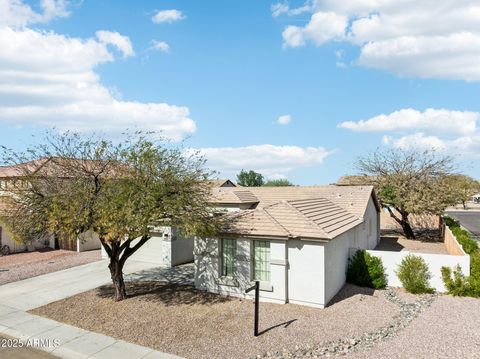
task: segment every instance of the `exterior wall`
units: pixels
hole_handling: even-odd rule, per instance
[[[6,227],[0,222],[0,227],[2,228],[1,233],[1,239],[2,245],[8,245],[10,248],[10,252],[13,253],[18,252],[22,252],[27,250],[32,251],[36,249],[45,248],[45,247],[54,248],[54,240],[53,235],[43,240],[35,241],[31,243],[26,245],[21,243],[16,242],[13,238],[12,234],[8,231]],[[48,239],[48,243],[44,242]]]
[[[445,226],[444,238],[444,242],[447,249],[447,252],[451,255],[456,255],[461,256],[466,254],[454,235],[448,226]]]
[[[203,239],[201,238],[196,238],[194,251],[195,259],[195,286],[200,289],[216,293],[246,298],[253,298],[253,293],[246,294],[245,290],[253,285],[251,278],[251,255],[252,241],[249,239],[237,238],[236,274],[234,278],[221,277],[221,263],[220,250],[221,240],[214,238]],[[285,303],[286,297],[286,259],[285,261],[286,250],[285,241],[271,240],[270,243],[271,267],[271,279],[270,283],[262,282],[260,288],[260,300]]]
[[[367,252],[374,256],[381,258],[388,277],[388,286],[397,287],[402,287],[402,285],[396,274],[398,267],[405,256],[412,254],[422,257],[427,264],[432,277],[430,281],[430,286],[440,292],[446,292],[441,275],[441,267],[446,266],[453,269],[459,264],[462,270],[462,271],[466,276],[470,275],[470,257],[467,255],[462,256],[454,255],[429,254],[423,253],[412,253],[407,251],[395,252],[386,251],[368,250]],[[351,251],[352,256],[355,251]]]
[[[172,236],[170,245],[171,255],[171,261],[170,266],[174,266],[186,263],[193,262],[194,258],[193,252],[194,250],[194,237],[186,237],[181,235],[175,230]],[[165,238],[164,243],[165,245]]]
[[[90,230],[84,233],[83,233],[77,237],[77,252],[81,252],[100,249],[102,247],[98,235],[94,232]]]
[[[324,253],[325,244],[320,242],[293,240],[288,240],[288,259],[289,263],[288,278],[288,299],[290,303],[299,304],[323,308],[326,304],[325,299],[325,268],[324,264],[325,257]]]

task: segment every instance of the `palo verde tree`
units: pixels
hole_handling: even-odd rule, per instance
[[[414,240],[415,235],[409,220],[409,214],[421,214],[425,213],[440,215],[447,206],[454,204],[444,181],[447,176],[453,173],[453,158],[446,156],[442,156],[431,150],[416,150],[392,149],[384,151],[378,150],[369,156],[359,159],[357,165],[361,175],[355,179],[361,179],[367,184],[374,184],[382,206],[388,210],[391,217],[401,226],[406,237]]]
[[[250,187],[258,187],[263,185],[264,183],[264,179],[263,175],[259,173],[252,170],[248,171],[246,171],[242,169],[240,173],[237,176],[237,183],[241,185],[241,186]]]
[[[123,270],[126,261],[143,245],[152,238],[152,228],[171,226],[188,235],[210,235],[215,233],[220,225],[220,218],[214,215],[209,205],[210,189],[207,185],[210,173],[205,167],[204,159],[172,146],[160,140],[154,140],[152,135],[132,134],[125,136],[124,141],[114,142],[96,137],[85,137],[72,133],[57,134],[49,133],[41,144],[32,146],[23,155],[4,148],[4,161],[12,165],[26,163],[16,167],[21,169],[24,185],[15,189],[8,212],[4,219],[19,240],[26,236],[45,234],[53,234],[61,238],[75,238],[88,230],[96,233],[109,257],[109,267],[117,301],[126,298]]]

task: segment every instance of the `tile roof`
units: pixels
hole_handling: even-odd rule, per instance
[[[229,214],[232,218],[227,233],[249,236],[266,236],[296,238],[332,239],[363,222],[363,218],[370,198],[375,198],[372,186],[332,186],[290,187],[256,187],[242,188],[240,196],[237,189],[223,189],[216,192],[216,197],[211,201],[220,205],[224,203],[245,203],[256,200],[254,209]],[[233,202],[234,197],[242,198],[237,202]]]

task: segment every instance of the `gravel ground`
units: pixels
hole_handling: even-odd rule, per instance
[[[480,352],[480,300],[471,298],[460,298],[445,295],[438,298],[431,306],[423,312],[405,329],[394,338],[379,344],[371,349],[359,352],[347,357],[354,359],[365,358],[373,359],[394,358],[480,358]]]
[[[448,254],[447,248],[443,242],[426,241],[418,240],[410,240],[399,234],[390,234],[392,233],[383,235],[382,236],[380,241],[375,249],[377,250],[394,251],[407,251],[423,253],[444,254]]]
[[[195,290],[191,286],[168,284],[157,282],[129,282],[126,289],[130,296],[127,300],[117,303],[113,302],[111,286],[105,286],[36,309],[31,312],[79,327],[189,358],[250,358],[268,352],[275,352],[284,349],[293,351],[298,347],[336,340],[342,337],[360,336],[365,332],[387,325],[399,311],[399,306],[386,299],[383,291],[374,291],[350,285],[345,286],[329,307],[324,310],[289,304],[283,305],[267,303],[260,303],[260,330],[264,332],[257,338],[253,337],[253,305],[251,301],[225,297]]]
[[[101,260],[101,254],[100,250],[89,251],[80,253],[63,250],[48,250],[46,251],[40,251],[21,253],[17,253],[0,257],[0,285],[64,269]]]

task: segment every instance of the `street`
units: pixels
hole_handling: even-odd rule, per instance
[[[476,240],[480,240],[480,211],[449,211],[445,213],[459,221],[460,221],[461,225],[472,233]]]

